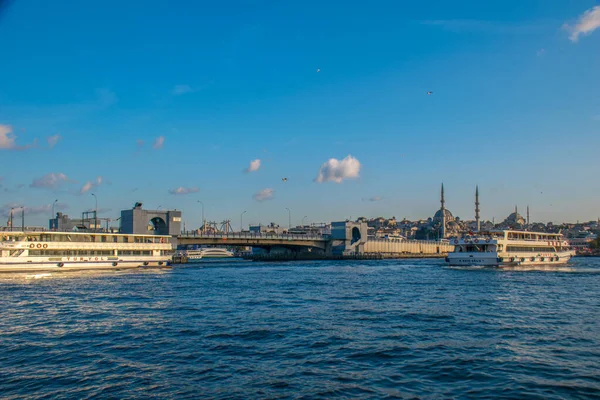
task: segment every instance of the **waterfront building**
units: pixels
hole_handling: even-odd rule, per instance
[[[167,235],[175,236],[181,234],[182,212],[177,210],[143,210],[142,203],[137,202],[132,209],[122,210],[120,219],[121,223],[121,232],[131,234],[144,234]]]
[[[272,222],[267,225],[263,225],[261,224],[252,226],[249,226],[249,232],[251,233],[262,234],[266,234],[270,233],[275,234],[282,234],[285,230],[277,224],[276,224]]]
[[[96,231],[118,232],[119,228],[109,227],[109,219],[103,218],[96,218],[95,216],[87,217],[89,215],[93,215],[93,212],[87,212],[83,214],[81,219],[72,219],[67,215],[57,211],[55,218],[49,219],[49,231]]]

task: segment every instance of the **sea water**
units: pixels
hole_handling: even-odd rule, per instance
[[[569,266],[503,270],[488,268],[447,268],[441,260],[412,260],[264,263],[233,261],[176,266],[169,270],[91,273],[0,274],[0,398],[241,398],[346,399],[415,398],[559,399],[600,397],[600,258],[575,258]]]

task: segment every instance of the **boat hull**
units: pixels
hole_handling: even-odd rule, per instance
[[[539,256],[540,255],[533,256],[530,254],[513,254],[481,253],[450,253],[446,259],[449,266],[490,266],[494,267],[517,266],[552,265],[564,265],[569,261],[573,254],[569,251],[564,253],[558,253]]]
[[[41,272],[62,271],[101,270],[118,270],[145,267],[166,267],[170,265],[170,258],[159,259],[153,258],[154,259],[142,260],[137,259],[133,260],[97,261],[42,261],[0,262],[0,272]]]
[[[446,258],[446,262],[447,262],[449,266],[498,266],[499,264],[498,258],[495,253],[475,254],[461,253],[460,256],[455,256],[454,253],[450,253]]]
[[[194,263],[201,262],[203,258],[202,256],[188,256],[187,258],[187,262],[190,263]]]

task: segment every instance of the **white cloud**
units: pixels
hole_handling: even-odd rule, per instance
[[[165,139],[164,136],[158,136],[160,137],[156,138],[153,144],[153,148],[156,149],[160,149],[163,147]]]
[[[87,181],[82,187],[80,191],[81,194],[83,194],[87,192],[93,187],[93,183],[91,181]]]
[[[380,201],[384,198],[380,196],[374,196],[368,199],[371,202],[375,202]]]
[[[143,141],[145,140],[137,139],[136,141],[136,145],[138,149],[143,147],[145,142]]]
[[[568,24],[564,24],[563,27],[564,28],[571,32],[569,39],[574,42],[578,41],[580,35],[587,36],[600,27],[600,6],[596,6],[584,12],[579,18],[577,22],[574,26],[569,26]]]
[[[536,53],[537,56],[541,56],[545,54],[545,49],[541,48],[543,49],[539,49]]]
[[[8,125],[0,125],[0,149],[12,149],[16,147],[15,141],[16,137],[12,133],[12,127]]]
[[[102,176],[98,176],[95,181],[88,181],[84,184],[80,190],[80,194],[84,194],[88,192],[93,188],[100,186],[104,181],[104,179]]]
[[[108,213],[112,211],[112,209],[108,208],[98,208],[97,210],[97,214],[101,214]],[[86,211],[90,212],[93,212],[94,210],[94,208],[91,208]]]
[[[258,170],[260,168],[261,164],[261,160],[260,159],[256,159],[252,161],[251,161],[248,168],[245,169],[245,172],[254,172]]]
[[[172,88],[171,93],[172,95],[177,96],[201,91],[207,88],[213,84],[213,80],[209,80],[211,81],[208,81],[203,84],[195,86],[191,86],[186,84],[182,84],[176,85]]]
[[[267,200],[272,199],[274,198],[275,190],[271,188],[266,188],[261,190],[253,195],[253,198],[258,201],[263,201]]]
[[[23,207],[25,212],[25,216],[29,215],[50,214],[52,210],[52,203],[40,206],[24,206],[22,204],[14,203],[8,203],[0,207],[0,214],[9,218],[11,209],[13,209],[13,224],[16,226],[20,224],[20,219],[14,219],[19,218]],[[64,203],[58,202],[54,205],[54,211],[59,211],[67,209],[68,205]]]
[[[33,147],[37,144],[37,140],[30,144],[23,146],[18,146],[16,143],[16,137],[13,133],[12,127],[10,125],[6,125],[0,124],[0,149],[9,150],[25,150],[29,148]]]
[[[190,93],[194,91],[189,85],[175,85],[172,90],[172,94],[175,95],[182,95],[188,93]]]
[[[49,136],[47,139],[48,144],[50,148],[52,148],[63,138],[58,134],[54,134],[56,135]]]
[[[591,118],[594,120],[600,121],[600,114],[596,115]]]
[[[318,175],[315,179],[316,182],[321,183],[331,181],[339,183],[346,179],[351,179],[358,178],[361,166],[360,162],[355,158],[350,155],[341,160],[333,158],[330,159],[321,166]]]
[[[179,188],[171,189],[170,188],[169,193],[175,195],[184,195],[198,192],[200,188],[194,187],[187,188],[185,187],[177,187]]]
[[[53,190],[55,190],[62,186],[62,185],[71,181],[65,174],[61,173],[48,173],[40,178],[32,180],[34,181],[28,187],[35,188],[43,188]]]

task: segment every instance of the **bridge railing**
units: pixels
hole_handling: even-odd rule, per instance
[[[303,240],[312,241],[316,240],[323,241],[330,239],[328,235],[300,234],[282,234],[260,233],[250,232],[210,233],[206,233],[195,231],[185,231],[178,237],[183,238],[215,238],[238,239],[269,239],[292,240]]]
[[[413,244],[430,245],[434,244],[439,245],[446,245],[450,246],[452,244],[444,241],[426,240],[392,240],[380,238],[369,238],[368,241],[370,242],[387,243],[400,244],[404,243],[407,244]]]

